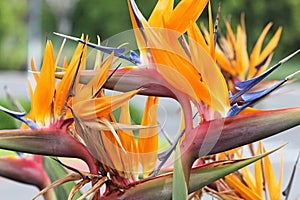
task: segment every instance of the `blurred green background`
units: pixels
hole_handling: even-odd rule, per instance
[[[83,33],[87,34],[93,39],[100,35],[102,40],[120,32],[130,29],[131,27],[126,0],[66,0],[62,1],[58,0],[0,0],[0,70],[27,70],[27,58],[29,35],[29,30],[33,31],[30,24],[30,20],[38,22],[36,27],[41,33],[36,39],[42,41],[42,49],[47,37],[53,40],[57,40],[57,38],[52,32],[61,32],[79,37]],[[299,21],[300,15],[300,0],[275,0],[271,1],[251,0],[212,0],[215,13],[220,2],[221,6],[221,13],[220,32],[225,32],[223,19],[230,16],[234,29],[240,19],[241,12],[245,12],[249,46],[248,50],[252,49],[253,45],[259,34],[267,23],[273,21],[270,37],[279,26],[283,26],[283,34],[274,58],[278,59],[299,48],[300,40],[300,25]],[[146,17],[148,17],[157,0],[136,0],[139,7]],[[201,20],[206,22],[207,15],[206,11],[201,15]],[[39,13],[32,17],[33,13]],[[295,60],[300,60],[299,56]]]

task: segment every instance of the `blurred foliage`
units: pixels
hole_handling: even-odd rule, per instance
[[[0,69],[25,69],[26,57],[27,53],[26,52],[27,26],[27,5],[26,1],[12,0],[5,0],[0,2],[0,53]]]
[[[113,35],[131,28],[126,0],[76,0],[68,1],[46,0],[41,0],[42,4],[41,24],[42,30],[41,36],[44,44],[45,37],[48,37],[54,40],[58,38],[51,33],[54,31],[60,31],[59,21],[69,20],[69,24],[71,28],[69,35],[79,36],[83,33],[88,34],[94,42],[97,35],[100,35],[103,40]],[[220,33],[225,32],[223,18],[230,18],[234,29],[234,25],[239,23],[241,13],[245,11],[246,17],[246,23],[249,47],[250,51],[259,34],[267,23],[272,21],[274,24],[270,32],[274,33],[279,26],[283,26],[283,34],[280,42],[275,54],[277,60],[298,48],[300,43],[300,23],[298,23],[300,4],[300,0],[288,0],[284,1],[278,0],[270,1],[250,0],[212,0],[213,9],[216,13],[218,4],[221,3],[221,12]],[[0,0],[0,15],[0,69],[26,69],[28,17],[28,0]],[[142,12],[148,17],[157,0],[136,0]],[[70,2],[75,5],[71,7],[70,12],[62,12],[63,2]],[[206,22],[207,12],[205,11],[201,17],[202,21]]]

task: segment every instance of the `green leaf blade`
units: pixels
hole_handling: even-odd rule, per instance
[[[180,157],[180,148],[178,144],[175,151],[175,154],[174,169],[173,182],[173,186],[172,199],[175,200],[187,200],[188,194],[187,185],[185,179],[184,173],[183,172],[182,163]]]
[[[221,161],[209,164],[192,169],[189,184],[188,193],[191,193],[225,176],[246,166],[270,154],[282,147],[280,147],[272,151],[253,157],[245,159],[229,161]],[[150,200],[157,199],[172,199],[173,193],[172,195],[173,181],[173,174],[169,173],[169,174],[162,175],[151,179],[141,181],[140,183],[136,183],[122,194],[118,193],[113,193],[107,196],[107,199],[142,199]]]

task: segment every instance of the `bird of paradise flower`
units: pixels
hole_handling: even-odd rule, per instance
[[[125,77],[144,77],[144,80],[151,80],[151,83],[156,82],[165,93],[164,95],[177,98],[183,107],[184,112],[190,112],[189,106],[186,100],[188,97],[195,104],[202,116],[203,121],[209,121],[213,119],[217,119],[221,116],[231,115],[236,115],[243,110],[252,110],[246,108],[275,89],[275,86],[260,92],[256,97],[251,99],[251,103],[238,109],[237,105],[230,106],[228,100],[228,90],[223,77],[214,63],[214,46],[207,43],[203,43],[203,36],[196,26],[183,23],[172,24],[172,19],[178,17],[176,13],[182,12],[174,9],[173,14],[170,10],[172,7],[172,1],[166,2],[159,2],[148,22],[143,17],[136,6],[133,1],[129,1],[131,11],[131,15],[136,35],[141,55],[140,61],[147,65],[146,69],[142,68],[130,68],[117,70],[110,82],[123,82],[124,86],[126,82],[132,84],[133,80],[129,80]],[[197,45],[193,46],[193,40],[189,40],[189,43],[178,43],[178,38],[185,39],[180,36],[184,31],[189,31],[191,38],[195,39],[203,46],[199,47]],[[242,84],[252,87],[264,78],[270,71],[269,71],[249,81]],[[146,86],[143,93],[152,94],[159,91],[153,91],[151,87],[147,88],[145,81],[136,80],[136,87]],[[171,22],[159,23],[151,22],[155,17],[159,17],[163,19],[169,19]],[[185,131],[193,126],[191,124],[191,115],[184,114],[188,118]],[[186,2],[182,2],[177,6],[185,9],[191,5]],[[207,2],[201,2],[195,9],[203,10]],[[192,55],[200,56],[198,63],[190,64],[189,57],[195,62],[198,59]],[[273,70],[288,59],[288,57],[271,69]],[[172,30],[165,30],[153,28],[156,27],[174,29]],[[203,65],[215,66],[208,69],[209,68],[199,67]],[[210,41],[214,41],[213,34],[209,34]],[[213,77],[218,77],[219,82],[213,82]],[[290,76],[279,84],[281,85],[293,76]],[[215,116],[211,114],[216,111],[220,112]],[[276,41],[278,39],[280,31],[276,35]],[[205,52],[205,51],[211,55],[211,60]],[[177,66],[184,66],[181,71]],[[210,31],[212,26],[212,20],[210,20]],[[241,92],[245,93],[249,88],[246,89]],[[274,47],[275,42],[270,42]],[[270,52],[274,49],[267,48]],[[194,19],[196,16],[188,16]],[[204,58],[200,55],[207,55]],[[191,53],[194,51],[201,53]],[[171,12],[162,12],[162,10],[167,11]],[[179,30],[183,32],[174,32]]]
[[[97,175],[99,171],[96,160],[99,160],[104,174],[109,173],[112,179],[116,176],[131,178],[135,180],[138,173],[138,145],[141,152],[147,152],[150,148],[145,148],[141,149],[141,145],[136,144],[132,130],[144,128],[151,124],[155,125],[156,122],[149,120],[151,115],[147,114],[144,116],[142,122],[143,126],[137,126],[131,125],[129,111],[128,100],[138,92],[139,90],[113,96],[104,96],[102,86],[106,79],[108,71],[113,62],[114,52],[104,61],[98,60],[99,65],[95,66],[95,70],[99,71],[95,77],[86,85],[80,85],[76,77],[85,66],[87,45],[79,44],[75,51],[74,55],[69,65],[65,59],[63,70],[64,76],[60,82],[55,86],[55,68],[59,68],[57,65],[65,40],[55,62],[54,57],[53,48],[50,41],[47,41],[43,64],[39,75],[34,72],[34,77],[37,83],[34,93],[30,84],[30,88],[32,100],[32,109],[28,114],[11,111],[5,108],[1,107],[2,110],[24,122],[23,127],[23,133],[28,133],[28,137],[36,136],[41,134],[45,141],[34,147],[28,152],[46,155],[69,157],[77,157],[82,159],[87,163],[92,174]],[[139,134],[148,134],[149,140],[155,140],[157,134],[156,128],[152,126],[150,131],[141,130]],[[112,111],[121,106],[121,113],[120,122],[128,125],[117,123],[113,118]],[[157,103],[157,98],[148,97],[145,113],[146,113]],[[19,147],[21,151],[28,148],[25,138],[23,147]],[[145,162],[141,161],[142,165],[145,171],[149,164]],[[36,71],[34,61],[32,61],[32,72]],[[47,146],[41,148],[45,142],[49,142]],[[59,138],[60,144],[53,145],[58,141]],[[120,156],[114,156],[117,152]],[[118,184],[122,184],[120,179]]]
[[[130,14],[140,52],[139,56],[133,52],[126,56],[123,48],[110,48],[90,43],[82,38],[64,37],[77,40],[79,44],[70,63],[65,62],[62,73],[55,73],[56,64],[51,43],[47,42],[43,66],[37,81],[37,86],[32,96],[32,111],[25,118],[24,114],[1,109],[18,118],[29,126],[32,130],[0,131],[0,144],[1,148],[24,152],[55,156],[78,157],[86,161],[93,176],[88,179],[83,178],[82,183],[93,181],[93,188],[80,198],[84,199],[88,194],[94,193],[93,198],[104,199],[113,198],[117,199],[162,198],[186,199],[188,194],[230,173],[267,155],[263,154],[249,159],[235,161],[217,162],[193,168],[193,163],[200,157],[225,151],[275,134],[300,124],[299,108],[295,108],[267,111],[249,109],[247,108],[295,76],[298,71],[270,88],[257,92],[247,92],[275,68],[238,84],[239,90],[237,97],[242,97],[244,105],[232,104],[232,98],[235,94],[230,95],[226,80],[216,62],[217,58],[214,44],[215,38],[213,32],[212,13],[209,5],[209,43],[203,43],[203,36],[194,23],[208,4],[208,0],[198,1],[183,0],[174,8],[174,1],[170,0],[159,1],[148,21],[144,18],[133,0],[128,0]],[[154,125],[156,120],[151,121],[147,113],[152,106],[157,104],[157,98],[151,96],[161,96],[175,98],[181,105],[185,122],[182,130],[170,145],[168,150],[157,155],[157,128],[134,126],[130,124],[127,101],[136,94],[149,95],[142,125]],[[87,45],[110,54],[103,64],[92,71],[84,71]],[[130,61],[136,66],[109,71],[114,56]],[[174,150],[177,157],[174,162],[174,172],[159,174],[164,164]],[[117,88],[125,93],[113,96],[104,96],[104,87],[113,89],[116,84],[123,86]],[[112,111],[118,107],[122,107],[120,120],[117,124]],[[201,120],[194,126],[192,104],[196,108]],[[136,175],[138,163],[142,165],[144,177],[139,181]],[[131,130],[146,128],[144,133],[140,130],[137,144]],[[99,194],[99,188],[105,185],[106,192]],[[62,78],[55,87],[54,76]],[[144,159],[143,154],[150,154],[149,160]],[[186,32],[190,35],[187,39],[183,36]],[[156,157],[161,161],[155,165]],[[281,60],[280,65],[288,59]],[[80,189],[81,184],[74,189]],[[83,84],[86,79],[90,80]]]

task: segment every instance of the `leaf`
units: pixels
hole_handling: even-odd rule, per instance
[[[231,173],[256,161],[270,154],[282,147],[280,147],[267,153],[261,154],[261,155],[245,159],[236,160],[228,161],[221,161],[208,164],[192,169],[189,184],[188,193],[191,193]],[[161,199],[171,199],[172,197],[173,174],[170,173],[153,178],[142,180],[139,184],[139,182],[134,183],[134,185],[121,194],[117,192],[106,196],[111,199],[135,200],[140,199],[146,200]]]
[[[51,181],[52,182],[53,182],[67,175],[68,174],[66,170],[56,161],[48,157],[44,157],[44,168],[48,175]],[[64,184],[54,188],[54,189],[57,199],[67,199],[74,186],[75,188],[75,183],[73,182],[69,182]],[[74,196],[77,199],[81,194],[79,190]]]
[[[183,172],[182,163],[180,157],[180,147],[178,144],[175,151],[174,171],[174,179],[173,184],[172,199],[175,200],[182,200],[186,199],[187,200],[188,194],[187,185],[185,179],[185,177]]]

